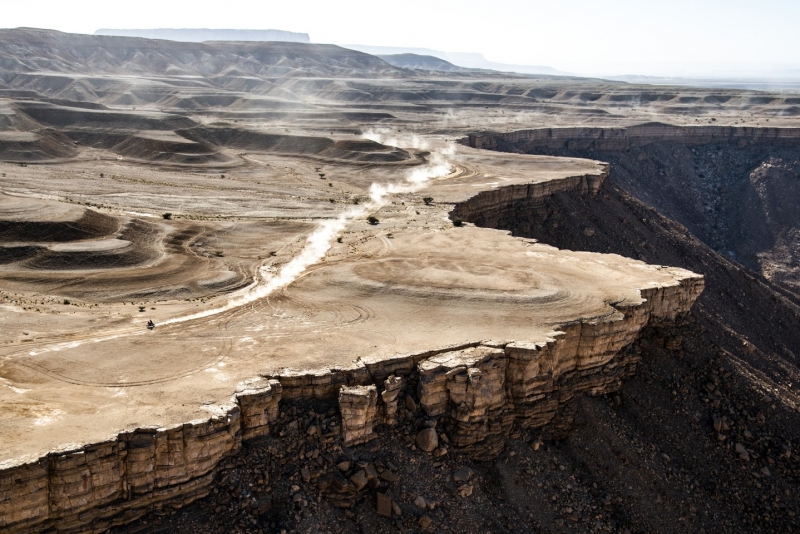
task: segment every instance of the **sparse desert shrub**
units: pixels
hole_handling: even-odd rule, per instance
[[[429,196],[425,197],[424,196],[423,200],[426,205],[431,205],[432,201],[433,203],[433,198]]]
[[[172,213],[167,212],[162,214],[162,218],[166,220],[170,220],[172,217]]]
[[[340,235],[338,238],[337,236],[337,243],[342,243],[343,239]]]
[[[453,220],[453,225],[456,227],[460,227],[464,224],[463,223],[462,219],[458,218],[457,218]]]
[[[370,216],[368,217],[367,218],[367,222],[372,225],[376,225],[379,223],[379,219],[378,219],[374,216]]]
[[[145,306],[139,306],[139,312],[145,312],[146,308]]]
[[[64,305],[70,305],[70,300],[66,299],[64,299],[63,302]]]
[[[224,257],[224,252],[222,250],[218,250],[214,253],[216,257]]]

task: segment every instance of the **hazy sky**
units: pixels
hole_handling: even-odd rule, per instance
[[[412,0],[389,2],[377,0],[230,0],[211,2],[176,0],[136,0],[128,3],[105,0],[29,0],[5,3],[0,11],[1,27],[29,26],[92,34],[98,28],[213,28],[278,29],[310,33],[311,42],[420,47],[452,52],[480,52],[493,61],[549,66],[582,74],[654,74],[696,75],[719,70],[800,67],[800,0],[657,0],[525,0]]]

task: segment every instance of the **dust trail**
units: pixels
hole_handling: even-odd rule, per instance
[[[388,128],[373,128],[362,133],[362,137],[369,140],[386,145],[397,147],[409,147],[415,149],[425,150],[429,148],[429,143],[415,134],[407,134],[398,136]]]
[[[245,289],[240,296],[231,298],[225,305],[198,313],[170,319],[161,324],[172,324],[212,316],[259,300],[288,285],[299,277],[306,269],[320,261],[327,253],[331,247],[334,239],[344,230],[351,221],[367,213],[375,211],[386,204],[388,195],[415,192],[424,188],[429,180],[450,174],[452,167],[446,158],[456,150],[452,147],[433,153],[429,164],[410,171],[402,182],[381,184],[373,183],[370,187],[370,201],[352,208],[341,214],[337,218],[324,221],[309,235],[302,250],[276,273],[271,266],[265,266],[259,269],[255,282]],[[417,137],[416,146],[423,146]]]

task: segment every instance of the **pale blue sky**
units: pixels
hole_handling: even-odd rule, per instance
[[[34,26],[89,34],[100,28],[198,28],[278,29],[310,33],[312,42],[347,43],[389,46],[425,47],[450,52],[481,52],[489,59],[499,62],[544,65],[582,74],[605,74],[696,75],[733,69],[762,70],[800,67],[800,0],[672,0],[668,1],[626,0],[519,1],[515,0],[442,0],[385,2],[378,0],[230,0],[211,2],[176,0],[137,0],[133,2],[115,2],[107,0],[29,0],[21,2],[5,2],[0,13],[0,27]]]

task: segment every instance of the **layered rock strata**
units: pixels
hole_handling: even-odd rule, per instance
[[[241,412],[242,439],[249,439],[269,434],[269,423],[277,418],[282,389],[279,381],[259,378],[242,384],[236,396]]]
[[[375,385],[368,386],[342,387],[339,393],[338,400],[339,408],[342,420],[343,442],[346,447],[366,442],[374,438],[374,429],[377,422],[377,389]]]
[[[718,142],[743,141],[745,143],[766,142],[776,146],[800,146],[800,128],[776,127],[691,126],[680,126],[657,123],[647,123],[623,128],[601,128],[583,127],[561,128],[545,128],[499,133],[490,132],[471,134],[465,141],[469,146],[480,149],[501,150],[512,144],[517,150],[585,150],[591,148],[598,150],[625,150],[632,147],[644,146],[652,142],[673,140],[689,145],[700,145]]]
[[[534,183],[515,185],[482,191],[463,202],[456,203],[450,214],[452,219],[461,219],[472,222],[478,226],[495,228],[508,212],[515,209],[521,203],[530,208],[535,208],[541,206],[545,198],[551,195],[562,192],[574,192],[585,194],[596,195],[609,173],[609,166],[605,165],[600,173],[572,176],[563,179]]]
[[[396,416],[398,409],[398,395],[404,390],[406,383],[404,378],[391,375],[383,383],[384,389],[381,395],[384,407],[383,416],[383,423],[392,426],[396,421]]]
[[[49,529],[67,532],[102,531],[112,526],[126,523],[142,515],[150,507],[166,503],[176,507],[206,495],[213,480],[214,471],[220,460],[241,446],[242,421],[239,406],[231,406],[225,412],[208,420],[185,423],[167,428],[144,428],[122,433],[108,441],[62,451],[55,451],[35,461],[5,468],[0,471],[0,530],[8,532],[37,532]]]

